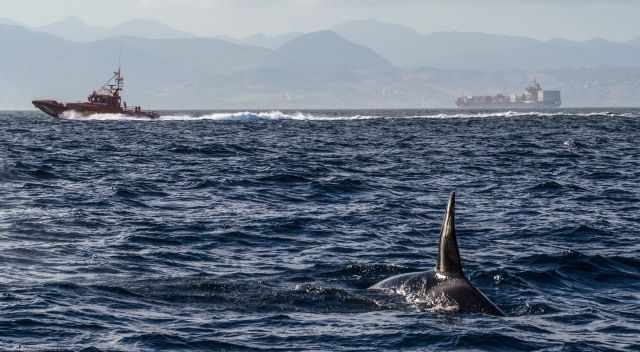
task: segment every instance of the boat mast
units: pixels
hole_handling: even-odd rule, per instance
[[[114,75],[116,84],[115,93],[119,95],[120,92],[123,91],[124,87],[124,79],[121,74],[121,68],[119,67],[117,72],[114,72]]]

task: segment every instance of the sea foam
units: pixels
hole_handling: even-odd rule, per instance
[[[481,118],[511,118],[532,117],[547,118],[571,116],[578,117],[609,117],[638,118],[640,115],[633,113],[594,112],[584,113],[554,112],[523,112],[519,111],[493,112],[445,112],[429,114],[409,114],[402,116],[392,115],[392,112],[376,111],[369,111],[370,115],[355,114],[351,115],[331,115],[320,112],[286,112],[276,110],[259,112],[252,111],[234,112],[192,113],[166,113],[157,119],[121,114],[100,114],[84,115],[73,111],[64,113],[62,118],[71,120],[126,121],[199,121],[203,120],[226,121],[292,120],[307,121],[338,121],[384,119],[453,119],[458,118],[462,119]]]

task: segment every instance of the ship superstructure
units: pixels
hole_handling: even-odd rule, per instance
[[[459,108],[474,109],[518,109],[541,108],[558,108],[562,105],[561,92],[558,90],[543,90],[541,86],[537,81],[533,81],[531,85],[527,88],[523,94],[516,94],[506,95],[500,94],[493,96],[464,96],[457,99],[456,104]]]

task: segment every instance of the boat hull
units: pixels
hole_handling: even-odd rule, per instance
[[[36,100],[32,102],[35,107],[51,117],[60,118],[64,117],[64,113],[75,113],[84,116],[89,116],[97,114],[120,114],[132,117],[148,118],[155,119],[161,117],[158,113],[150,111],[123,109],[104,104],[86,103],[63,103],[53,100]]]

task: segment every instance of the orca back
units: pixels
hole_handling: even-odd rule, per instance
[[[451,193],[440,231],[438,256],[435,271],[429,272],[420,272],[398,275],[384,280],[374,285],[369,289],[388,291],[405,296],[408,302],[423,308],[442,308],[471,313],[481,313],[498,316],[504,316],[504,313],[479,290],[471,285],[464,275],[461,258],[456,237],[455,224],[455,193]]]
[[[444,277],[436,271],[429,271],[397,275],[382,281],[374,285],[370,289],[404,296],[408,303],[415,305],[421,310],[444,311],[453,311],[467,313],[480,313],[497,316],[504,316],[504,313],[479,290],[473,286],[464,276]]]

